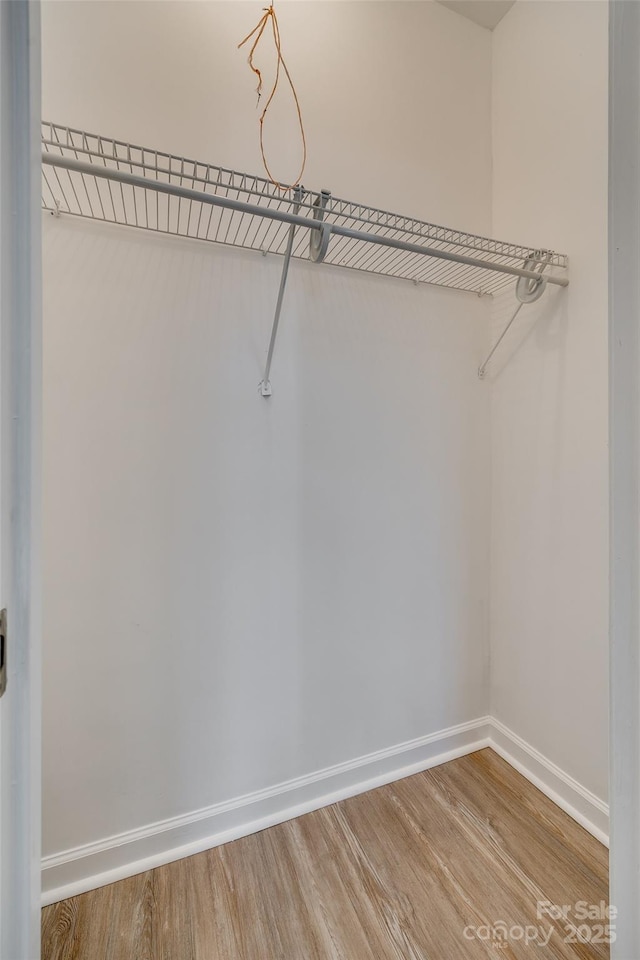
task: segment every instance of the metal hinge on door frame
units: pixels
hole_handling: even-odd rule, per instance
[[[7,657],[7,612],[5,608],[0,611],[0,697],[5,693],[7,681],[7,671],[6,667]]]

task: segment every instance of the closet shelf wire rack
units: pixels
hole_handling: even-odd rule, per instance
[[[42,204],[46,210],[195,239],[272,253],[317,260],[347,268],[487,295],[497,294],[520,276],[534,280],[544,268],[546,282],[567,286],[567,257],[558,253],[482,237],[332,197],[327,191],[280,189],[268,180],[49,122],[42,122]]]

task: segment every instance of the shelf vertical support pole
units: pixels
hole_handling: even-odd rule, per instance
[[[287,243],[276,305],[264,375],[260,385],[262,396],[266,398],[272,396],[272,391],[270,379],[270,373],[284,295],[288,276],[289,266],[292,254],[293,244],[296,229],[296,225],[292,223],[289,228]],[[297,186],[294,192],[295,200],[293,213],[298,214],[303,195],[303,187]]]

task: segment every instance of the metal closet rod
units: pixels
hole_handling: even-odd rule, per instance
[[[305,227],[311,230],[325,230],[334,235],[463,264],[488,270],[536,280],[540,280],[540,274],[534,271],[454,253],[436,248],[412,243],[348,228],[335,224],[267,207],[252,204],[213,194],[197,191],[171,183],[149,179],[128,172],[77,160],[45,151],[42,155],[43,164],[134,186],[260,217],[279,221],[298,227]],[[566,277],[546,276],[545,282],[565,287],[570,283]]]

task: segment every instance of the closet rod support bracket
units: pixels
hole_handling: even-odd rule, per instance
[[[296,228],[296,223],[291,223],[289,230],[275,312],[273,322],[264,375],[260,385],[262,397],[267,398],[272,396],[272,388],[270,380],[270,373],[280,317],[287,280],[290,261],[292,256],[293,244]],[[294,191],[294,215],[298,214],[304,194],[303,186],[297,186]]]
[[[309,242],[309,256],[312,261],[319,263],[323,262],[327,251],[331,235],[331,231],[329,226],[323,222],[325,210],[331,198],[331,192],[323,188],[313,204],[313,219],[319,222],[319,227],[310,231]]]
[[[548,256],[545,257],[545,251],[536,251],[533,255],[525,261],[523,267],[529,274],[537,272],[538,277],[522,276],[518,279],[515,292],[518,303],[517,307],[483,363],[478,367],[478,378],[483,381],[486,377],[487,368],[494,355],[516,319],[523,306],[538,301],[545,292],[549,278],[542,275],[548,263]]]

